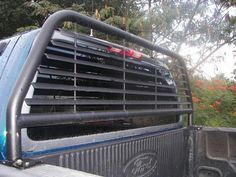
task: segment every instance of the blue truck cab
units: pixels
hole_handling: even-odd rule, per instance
[[[149,177],[181,177],[185,176],[204,177],[233,177],[236,173],[235,147],[236,141],[236,129],[194,127],[193,122],[193,109],[187,71],[183,58],[179,55],[134,35],[90,18],[73,11],[64,10],[56,13],[49,17],[42,28],[14,36],[0,41],[0,176],[4,177],[13,176],[21,177],[44,176],[64,176]],[[122,45],[71,31],[57,28],[65,21],[71,21],[123,39]],[[183,118],[187,118],[188,126],[184,127]],[[146,50],[150,50],[149,54],[145,54]],[[218,143],[222,148],[216,148]]]
[[[1,124],[0,129],[0,142],[1,140],[0,146],[1,152],[0,159],[2,160],[6,159],[6,153],[5,155],[6,149],[6,110],[11,91],[12,91],[14,85],[22,69],[22,67],[26,59],[33,42],[39,30],[36,30],[31,32],[19,35],[6,39],[0,41],[1,46],[0,63],[0,93],[1,103],[0,110],[1,114],[0,119]]]

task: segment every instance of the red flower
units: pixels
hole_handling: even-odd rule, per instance
[[[216,79],[213,81],[217,84],[221,84],[223,82],[221,81],[222,80]]]
[[[221,104],[221,100],[216,100],[214,104],[214,105],[219,106]]]
[[[192,101],[195,103],[200,103],[200,99],[194,96],[192,96]]]
[[[236,85],[232,85],[228,87],[228,91],[229,90],[233,92],[236,92]]]
[[[210,91],[213,91],[215,88],[213,86],[209,86],[206,88]]]
[[[203,82],[200,80],[196,80],[195,82],[195,86],[200,87],[204,86],[203,85]]]
[[[227,89],[226,86],[219,86],[219,88],[221,91],[225,91]]]
[[[200,104],[200,109],[204,110],[206,107],[204,104]]]

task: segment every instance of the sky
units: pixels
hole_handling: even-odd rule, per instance
[[[212,57],[217,58],[215,57],[221,58],[221,60],[212,62],[210,58],[209,58],[207,62],[203,63],[199,68],[200,72],[198,72],[194,71],[199,75],[208,79],[212,78],[218,74],[224,74],[226,78],[231,79],[233,78],[233,74],[232,73],[233,71],[236,67],[236,55],[234,58],[233,55],[233,51],[236,51],[236,46],[234,45],[226,45],[224,46],[212,55]],[[183,56],[187,56],[190,55],[192,60],[191,61],[192,65],[195,65],[199,57],[198,50],[199,49],[193,48],[189,48],[186,50],[185,46],[183,51],[182,49],[180,52]]]
[[[223,73],[225,76],[226,77],[230,79],[231,78],[233,78],[232,70],[236,68],[236,61],[235,62],[236,58],[234,56],[233,51],[236,50],[235,46],[231,45],[227,45],[223,47],[215,54],[217,55],[224,56],[224,57],[223,61],[218,62],[213,64],[207,63],[203,66],[203,70],[208,76],[209,77],[213,77],[217,74]]]
[[[222,61],[210,63],[211,62],[203,64],[202,69],[204,73],[207,78],[213,77],[217,74],[219,74],[223,73],[225,76],[226,77],[230,79],[233,78],[233,74],[232,73],[234,68],[235,70],[236,66],[236,65],[233,64],[236,64],[236,59],[233,55],[233,51],[236,50],[235,46],[231,45],[224,45],[220,50],[216,52],[214,56],[222,56],[224,57]]]

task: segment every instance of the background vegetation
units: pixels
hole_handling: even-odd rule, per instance
[[[214,78],[210,80],[206,80],[195,77],[192,81],[191,85],[192,89],[192,98],[194,103],[195,119],[195,123],[199,125],[203,125],[217,127],[221,126],[228,127],[236,127],[236,83],[228,80],[223,77],[223,75],[219,75]]]
[[[168,48],[185,56],[191,82],[193,93],[193,99],[195,107],[195,120],[197,124],[212,126],[219,126],[236,127],[236,85],[233,79],[229,80],[220,75],[210,80],[206,79],[201,75],[202,71],[201,67],[204,63],[209,62],[213,63],[218,61],[228,59],[223,56],[216,56],[214,55],[219,49],[228,44],[236,44],[236,22],[235,13],[231,14],[232,8],[236,6],[236,0],[137,0],[43,0],[0,0],[0,39],[16,33],[33,29],[40,27],[48,16],[57,11],[63,9],[71,9],[90,16],[107,23],[145,38],[163,47]],[[82,28],[78,28],[89,35],[91,33],[90,29]],[[73,28],[73,24],[65,22],[64,27],[69,28]],[[188,52],[191,47],[196,51],[194,55]],[[95,37],[101,34],[94,32]],[[232,72],[236,73],[236,69]]]

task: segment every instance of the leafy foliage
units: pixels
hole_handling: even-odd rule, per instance
[[[2,38],[13,34],[16,32],[17,28],[24,26],[28,26],[32,24],[32,20],[30,16],[30,12],[31,13],[28,9],[24,9],[24,4],[26,0],[10,0],[4,1],[6,0],[0,0],[0,38]]]
[[[195,115],[195,123],[199,125],[203,125],[216,127],[220,126],[229,127],[236,127],[236,83],[226,80],[223,76],[218,76],[211,80],[202,80],[195,78],[192,82],[192,98],[194,103]]]
[[[183,0],[176,1],[172,0],[166,1],[152,1],[152,6],[150,11],[146,12],[150,23],[146,26],[152,25],[152,29],[153,41],[161,46],[169,48],[183,55],[187,58],[187,62],[190,73],[201,73],[201,65],[204,63],[209,61],[216,62],[216,57],[212,57],[220,48],[227,44],[236,43],[236,37],[234,27],[227,19],[228,13],[228,9],[218,1],[192,0],[187,1]],[[195,56],[193,56],[193,50],[185,50],[187,49],[194,49]]]
[[[232,35],[236,36],[236,12],[235,14],[236,8],[236,0],[220,0],[222,5],[226,7],[230,13],[230,11],[234,11],[234,14],[232,15],[229,13],[227,14],[226,19],[228,23],[228,27],[226,31],[228,33]],[[234,79],[236,79],[236,62],[235,64],[235,68],[233,72],[234,76]],[[236,52],[235,50],[234,52]]]

